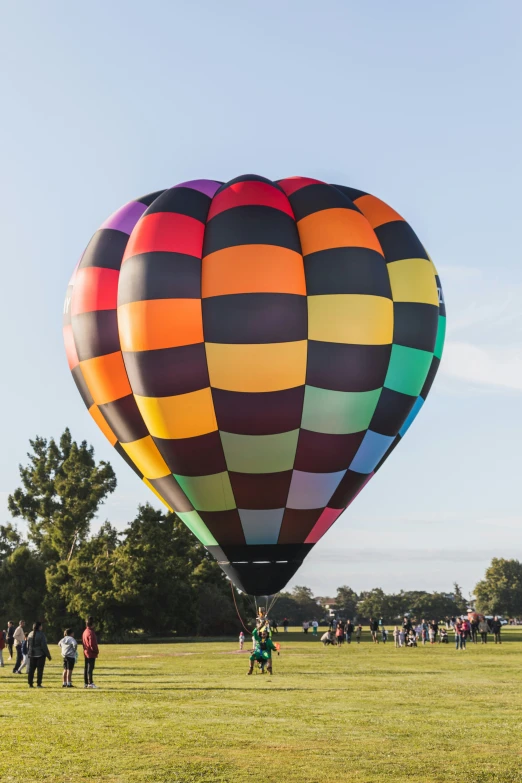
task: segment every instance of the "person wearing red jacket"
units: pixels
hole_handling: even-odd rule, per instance
[[[92,617],[88,617],[86,624],[86,628],[83,633],[82,638],[82,642],[84,654],[84,687],[94,689],[97,687],[93,682],[93,672],[95,664],[99,651],[96,634],[94,628],[94,622]]]

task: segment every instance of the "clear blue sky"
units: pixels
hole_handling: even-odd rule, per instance
[[[90,440],[100,458],[112,460],[120,485],[99,514],[121,527],[133,516],[138,501],[155,500],[113,452],[88,415],[70,377],[61,341],[61,311],[68,277],[91,234],[110,213],[130,198],[189,179],[204,177],[226,180],[250,171],[274,178],[298,174],[339,182],[372,192],[389,202],[412,223],[440,270],[447,303],[449,330],[446,357],[427,404],[394,456],[312,553],[295,580],[325,595],[344,582],[358,589],[448,589],[456,578],[470,591],[492,556],[521,557],[520,443],[522,439],[522,280],[519,191],[522,178],[520,85],[522,4],[517,0],[441,0],[435,3],[401,0],[311,2],[307,0],[194,2],[158,0],[75,3],[56,0],[47,4],[6,4],[2,11],[0,163],[1,282],[0,331],[2,365],[0,483],[3,518],[9,519],[4,499],[18,484],[17,468],[33,435],[57,435],[68,424],[76,438]]]

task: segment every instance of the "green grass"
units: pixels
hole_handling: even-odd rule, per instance
[[[245,676],[248,655],[236,653],[236,641],[103,646],[95,674],[99,691],[62,690],[59,651],[45,669],[44,690],[28,690],[26,678],[12,675],[9,664],[0,671],[0,780],[4,783],[24,781],[139,783],[177,781],[184,783],[236,783],[245,779],[267,783],[323,783],[328,780],[361,782],[388,781],[491,783],[522,783],[522,633],[508,629],[503,645],[469,645],[466,651],[456,652],[452,644],[395,650],[392,643],[372,645],[366,633],[361,644],[329,649],[303,633],[279,634],[283,652],[274,662],[274,676]],[[74,677],[77,686],[82,686],[80,666]]]

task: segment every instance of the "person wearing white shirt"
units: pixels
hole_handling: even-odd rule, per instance
[[[16,655],[15,664],[13,668],[13,673],[18,673],[23,661],[22,645],[23,645],[25,638],[24,628],[25,622],[24,620],[20,620],[18,625],[14,632],[13,636],[14,644]]]

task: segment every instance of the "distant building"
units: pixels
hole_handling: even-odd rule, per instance
[[[320,598],[319,603],[322,608],[325,612],[326,616],[330,618],[335,616],[337,611],[337,605],[335,599],[327,598]]]

